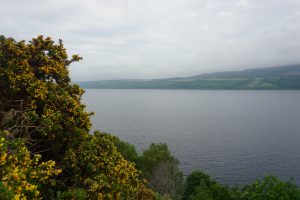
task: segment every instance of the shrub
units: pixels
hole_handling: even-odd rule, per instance
[[[105,198],[111,199],[132,198],[139,192],[139,188],[143,186],[143,181],[140,180],[140,172],[136,170],[133,163],[124,159],[122,155],[118,152],[113,142],[114,138],[108,134],[102,133],[98,131],[86,138],[86,140],[81,143],[75,148],[69,149],[66,156],[66,163],[67,171],[73,174],[69,184],[74,186],[78,185],[86,189],[88,199],[107,199]]]
[[[82,60],[78,55],[74,55],[69,58],[61,40],[57,44],[49,37],[38,36],[27,43],[23,41],[18,42],[13,39],[0,36],[0,130],[9,130],[11,141],[4,142],[1,157],[2,164],[0,170],[2,181],[0,185],[0,189],[8,198],[13,193],[29,199],[38,198],[42,192],[46,199],[65,198],[75,199],[82,198],[94,199],[99,198],[117,199],[135,196],[145,182],[139,179],[140,173],[131,162],[125,160],[114,145],[112,136],[98,132],[93,135],[89,134],[91,124],[89,114],[84,110],[85,106],[81,102],[81,97],[84,91],[77,85],[71,83],[68,67],[72,62]],[[8,156],[10,148],[6,147],[7,142],[10,142],[8,146],[14,146],[16,152]],[[56,175],[61,172],[55,180],[47,181],[51,175]],[[55,163],[59,163],[60,170],[54,170]],[[49,183],[49,188],[42,188]],[[21,146],[16,148],[15,143]],[[15,167],[20,165],[24,168]],[[44,162],[39,162],[40,158]],[[38,151],[42,156],[38,155]]]
[[[16,139],[10,140],[6,137],[10,134],[5,131],[1,131],[0,134],[0,199],[20,199],[24,198],[37,199],[41,199],[43,194],[47,189],[47,185],[51,185],[55,181],[54,177],[62,171],[59,169],[55,169],[55,162],[50,160],[46,162],[40,162],[41,156],[37,154],[31,156],[25,144],[24,139]]]
[[[23,40],[18,42],[11,38],[0,37],[0,112],[7,112],[12,109],[22,112],[27,120],[28,129],[24,129],[19,126],[11,132],[17,137],[30,138],[40,142],[32,151],[41,152],[44,160],[51,159],[60,162],[69,145],[81,139],[83,136],[88,134],[91,124],[88,113],[84,111],[85,106],[80,102],[83,91],[78,85],[71,84],[69,74],[68,66],[72,63],[81,59],[78,55],[74,55],[69,59],[61,39],[57,45],[50,37],[39,36],[26,43]],[[0,129],[6,130],[11,123],[5,124],[0,123]],[[12,120],[13,125],[17,123],[17,120]],[[2,120],[0,115],[0,122]]]

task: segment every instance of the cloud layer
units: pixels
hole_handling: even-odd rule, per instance
[[[28,40],[40,34],[50,36],[56,40],[62,38],[70,54],[79,54],[84,57],[83,61],[70,67],[72,80],[92,80],[138,78],[156,78],[193,75],[222,70],[233,70],[285,64],[300,63],[300,1],[294,0],[158,0],[47,0],[40,1],[36,0],[16,0],[6,1],[2,0],[0,10],[0,34],[18,39],[24,39]]]

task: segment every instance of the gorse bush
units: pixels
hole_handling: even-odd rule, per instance
[[[71,185],[79,185],[86,188],[88,199],[116,199],[125,198],[138,193],[139,189],[143,187],[143,181],[139,180],[140,173],[135,168],[133,163],[124,159],[122,155],[118,152],[113,142],[113,136],[99,132],[95,132],[94,135],[89,136],[86,140],[74,149],[69,149],[67,153],[67,159],[66,161],[67,171],[71,172],[74,176],[71,181]]]
[[[0,130],[10,133],[2,137],[5,142],[1,148],[0,185],[1,194],[5,194],[8,198],[16,193],[21,195],[13,197],[56,199],[81,199],[85,198],[92,199],[121,199],[136,198],[137,194],[141,195],[144,181],[140,179],[140,173],[130,161],[125,160],[115,147],[111,136],[97,132],[93,135],[89,134],[91,124],[89,114],[85,111],[85,107],[81,102],[81,97],[84,91],[77,85],[71,85],[68,67],[71,63],[82,59],[78,55],[74,55],[69,59],[61,39],[57,45],[50,37],[38,36],[27,43],[23,41],[18,42],[13,39],[0,36]],[[54,181],[46,182],[53,175],[57,175]],[[15,142],[22,148],[16,148]],[[37,177],[32,177],[35,172]],[[13,153],[10,149],[16,149]],[[55,162],[57,168],[54,169]]]
[[[53,159],[56,161],[61,162],[68,147],[72,146],[78,142],[88,134],[91,126],[89,115],[84,109],[85,106],[81,103],[81,97],[83,90],[77,85],[72,85],[70,82],[68,66],[72,63],[81,59],[78,55],[74,55],[69,59],[61,39],[57,45],[50,37],[39,36],[28,43],[24,41],[17,42],[13,39],[0,36],[0,96],[1,112],[13,110],[22,111],[23,115],[26,120],[26,124],[24,124],[24,120],[12,119],[18,126],[12,131],[16,137],[29,138],[38,141],[39,145],[35,146],[34,151],[42,151],[43,159]],[[8,129],[11,123],[1,125],[1,129]],[[27,129],[23,129],[23,125],[27,125]],[[22,120],[23,124],[17,124],[21,122]]]
[[[55,168],[55,162],[53,161],[41,162],[41,156],[38,154],[30,155],[30,153],[27,149],[25,144],[25,140],[20,138],[11,140],[7,139],[7,137],[10,133],[6,131],[0,131],[0,195],[0,199],[22,199],[27,198],[36,199],[41,198],[42,194],[41,193],[46,190],[48,185],[55,184],[55,176],[62,172],[61,170]]]

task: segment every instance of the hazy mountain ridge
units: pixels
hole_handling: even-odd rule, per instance
[[[204,74],[196,76],[192,77],[199,78],[205,78],[203,79],[212,78],[246,78],[265,77],[276,77],[285,76],[292,72],[296,72],[300,73],[300,64],[295,64],[297,65],[292,65],[280,66],[264,68],[252,69],[248,69],[241,71],[236,71],[220,72]]]
[[[300,89],[300,63],[295,65],[291,65],[253,69],[249,69],[241,71],[230,71],[210,73],[187,77],[181,77],[162,79],[144,79],[134,80],[130,79],[126,80],[113,80],[91,81],[85,81],[77,82],[81,87],[89,89]]]

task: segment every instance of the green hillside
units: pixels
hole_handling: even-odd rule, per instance
[[[219,72],[199,75],[195,76],[163,79],[139,80],[116,80],[94,81],[77,82],[82,88],[99,89],[229,89],[246,89],[257,90],[261,89],[268,90],[296,90],[300,89],[300,64],[296,65],[292,65],[255,69],[250,69],[241,71]]]

